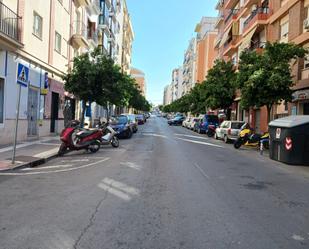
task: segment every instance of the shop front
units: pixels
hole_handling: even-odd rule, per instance
[[[294,92],[292,96],[292,101],[291,114],[294,115],[309,115],[309,89],[302,89],[304,90],[299,90]]]

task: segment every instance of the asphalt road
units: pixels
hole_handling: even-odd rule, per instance
[[[261,156],[254,151],[241,150],[237,151],[231,146],[192,132],[180,127],[169,127],[163,118],[151,118],[131,140],[121,140],[120,149],[105,148],[96,154],[72,153],[36,168],[0,173],[0,248],[13,249],[175,249],[181,248],[192,249],[230,249],[234,248],[253,249],[288,249],[309,248],[309,178],[308,169],[283,165]]]

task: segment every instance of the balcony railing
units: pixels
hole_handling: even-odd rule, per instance
[[[18,23],[20,18],[17,14],[5,5],[4,4],[0,2],[0,32],[4,34],[10,38],[15,40],[16,41],[20,42],[19,31]]]
[[[252,12],[249,16],[244,23],[244,29],[246,29],[254,18],[257,17],[258,19],[265,20],[267,19],[270,13],[270,9],[267,7],[264,8],[260,7],[253,11]]]
[[[86,40],[87,38],[87,28],[86,24],[81,21],[74,21],[72,27],[73,27],[73,31],[72,34],[75,35],[79,35],[85,38]]]
[[[228,23],[232,17],[236,17],[239,11],[239,9],[231,9],[230,12],[225,19],[225,23]]]

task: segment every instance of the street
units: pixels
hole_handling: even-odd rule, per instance
[[[169,127],[163,118],[151,117],[145,125],[139,127],[139,131],[130,139],[120,140],[120,148],[104,147],[96,154],[88,154],[83,151],[69,153],[36,168],[28,168],[0,173],[0,249],[7,249],[151,249],[170,249],[174,248],[203,249],[239,248],[248,249],[288,249],[309,248],[309,176],[307,168],[288,166],[273,161],[254,152],[243,149],[236,151],[231,145],[197,134],[178,126]]]

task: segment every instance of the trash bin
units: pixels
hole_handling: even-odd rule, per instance
[[[293,165],[309,165],[309,116],[288,116],[288,117],[277,119],[269,123],[270,143],[270,147],[269,154],[271,159],[285,163]]]

